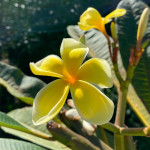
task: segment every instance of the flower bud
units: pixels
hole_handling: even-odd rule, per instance
[[[111,25],[111,30],[112,38],[115,40],[117,40],[117,36],[116,27],[114,22],[112,22]]]
[[[143,11],[141,16],[140,19],[138,27],[137,36],[137,41],[142,41],[145,31],[147,27],[149,16],[149,8],[145,8],[144,11]]]

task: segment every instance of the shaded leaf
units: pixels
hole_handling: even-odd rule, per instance
[[[24,132],[29,132],[29,130],[22,125],[12,118],[10,117],[6,114],[2,112],[0,112],[0,126],[6,126],[4,127],[12,128],[17,130],[26,131]]]
[[[27,133],[15,130],[3,127],[2,128],[5,132],[19,137],[23,139],[27,140],[42,146],[48,148],[55,150],[70,150],[70,148],[69,148],[57,141],[53,139],[52,141],[51,139],[52,135],[50,135],[50,134],[46,128],[46,124],[38,126],[34,126],[32,122],[32,107],[24,107],[26,108],[18,109],[14,110],[8,113],[8,115],[15,119],[18,122],[34,133],[41,135],[41,137]],[[43,135],[43,139],[42,137]]]
[[[38,137],[34,135],[33,135],[23,132],[8,128],[4,127],[1,128],[5,131],[5,132],[16,136],[26,140],[30,141],[34,143],[42,146],[49,149],[56,150],[70,150],[70,148],[69,148],[57,141],[50,140]]]
[[[46,150],[46,149],[34,144],[27,142],[22,141],[20,140],[8,139],[0,138],[0,149],[3,150]]]
[[[46,123],[42,125],[37,126],[33,125],[32,120],[32,107],[24,107],[24,108],[12,110],[12,111],[8,113],[8,117],[9,116],[15,119],[15,120],[28,128],[30,128],[32,130],[34,129],[36,131],[41,132],[46,135],[49,136],[51,136],[49,131],[48,131],[46,127]]]
[[[120,51],[123,59],[123,63],[127,69],[128,63],[130,52],[130,48],[133,47],[135,48],[136,46],[136,37],[138,25],[139,20],[142,12],[146,6],[147,5],[143,2],[139,0],[123,0],[119,3],[118,8],[123,8],[127,10],[127,12],[125,16],[118,18],[117,19],[116,24],[117,22],[118,38],[120,47]],[[139,97],[141,98],[148,109],[150,112],[150,66],[149,68],[150,60],[150,44],[145,50],[145,51],[135,71],[135,74],[132,83]],[[144,37],[144,41],[149,40],[150,40],[150,16],[149,18],[148,27],[147,29]]]
[[[90,53],[89,53],[91,57],[96,57],[107,60],[110,64],[112,67],[111,59],[110,61],[109,53],[107,45],[107,42],[104,36],[101,35],[103,34],[94,29],[93,29],[86,32],[85,33],[86,41],[87,45],[90,49]],[[148,126],[150,123],[150,115],[143,103],[136,93],[132,85],[129,87],[129,91],[127,96],[127,100],[129,104],[130,104],[132,108],[136,113],[143,123]],[[72,38],[79,39],[80,35],[84,32],[77,26],[68,26],[67,29],[68,33]],[[119,54],[118,58],[119,70],[120,70],[123,77],[127,76],[126,75],[126,72],[124,67],[123,66],[120,54]],[[113,74],[113,80],[116,87],[119,87],[119,82],[118,82],[116,77],[114,73]]]
[[[45,86],[45,83],[42,81],[34,77],[30,77],[22,73],[18,68],[8,65],[4,63],[0,62],[0,84],[7,88],[8,92],[19,99],[28,104],[32,104],[33,103],[33,99],[37,93],[41,88]]]

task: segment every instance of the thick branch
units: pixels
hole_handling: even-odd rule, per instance
[[[47,127],[48,129],[54,137],[56,139],[61,142],[67,146],[72,148],[74,150],[102,150],[91,143],[91,142],[82,136],[78,134],[77,134],[68,128],[61,125],[57,125],[56,123],[50,123],[52,124],[48,124]]]
[[[120,128],[120,134],[124,135],[133,136],[150,136],[150,127],[144,127],[142,128]]]

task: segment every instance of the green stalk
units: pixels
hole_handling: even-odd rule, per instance
[[[115,140],[114,138],[115,142],[115,150],[125,150],[124,138],[125,137],[119,134],[115,134],[114,136]]]
[[[124,127],[125,116],[126,104],[127,89],[126,87],[122,86],[121,85],[118,97],[117,111],[116,116],[115,125],[119,126],[120,127]]]
[[[127,76],[125,80],[124,81],[119,71],[117,61],[117,54],[113,53],[112,55],[111,46],[111,43],[108,35],[107,33],[103,35],[105,35],[106,39],[107,37],[109,51],[110,55],[113,65],[114,68],[113,68],[117,78],[120,84],[120,88],[116,90],[118,90],[118,100],[116,116],[115,121],[115,126],[117,126],[120,130],[120,127],[124,127],[125,118],[126,108],[126,104],[128,89],[134,74],[134,71],[136,66],[133,66],[129,65],[127,73]],[[131,139],[131,142],[130,142],[133,146],[133,139],[132,141],[131,137],[128,138],[124,138],[126,137],[120,133],[119,134],[114,132],[116,134],[114,135],[115,141],[115,149],[118,150],[126,150],[125,143],[129,138]],[[115,56],[115,60],[114,62],[114,58]],[[116,40],[115,45],[117,42]],[[113,57],[113,55],[114,54],[116,55],[114,55]],[[136,149],[135,147],[134,149]]]
[[[107,40],[108,44],[109,53],[112,61],[113,61],[113,57],[111,49],[111,42],[109,37],[107,33],[105,32],[103,33]]]
[[[115,124],[113,124],[109,122],[110,123],[107,123],[100,126],[107,130],[114,133],[120,133],[119,127],[114,125]]]
[[[140,127],[142,128],[120,128],[120,134],[124,135],[133,136],[150,136],[150,127],[142,127],[144,128]]]
[[[126,108],[126,101],[127,95],[129,84],[130,84],[133,77],[134,72],[135,68],[135,66],[129,66],[128,68],[126,80],[121,83],[120,82],[120,87],[118,99],[117,111],[116,115],[115,124],[116,125],[120,127],[124,127],[125,116]],[[124,135],[115,135],[115,142],[116,150],[125,150],[125,140]]]
[[[126,107],[126,103],[127,89],[125,87],[121,87],[120,92],[119,90],[118,100],[117,109],[116,116],[115,125],[120,126],[118,127],[122,127],[124,126],[125,114]],[[115,146],[116,150],[125,150],[125,147],[124,136],[119,134],[115,134]]]

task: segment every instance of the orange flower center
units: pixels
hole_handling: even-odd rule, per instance
[[[76,82],[76,78],[74,77],[70,77],[72,78],[68,78],[67,80],[69,83],[74,84]]]
[[[65,70],[64,69],[63,73],[65,80],[70,83],[73,84],[76,82],[76,77],[72,75],[71,75]]]

